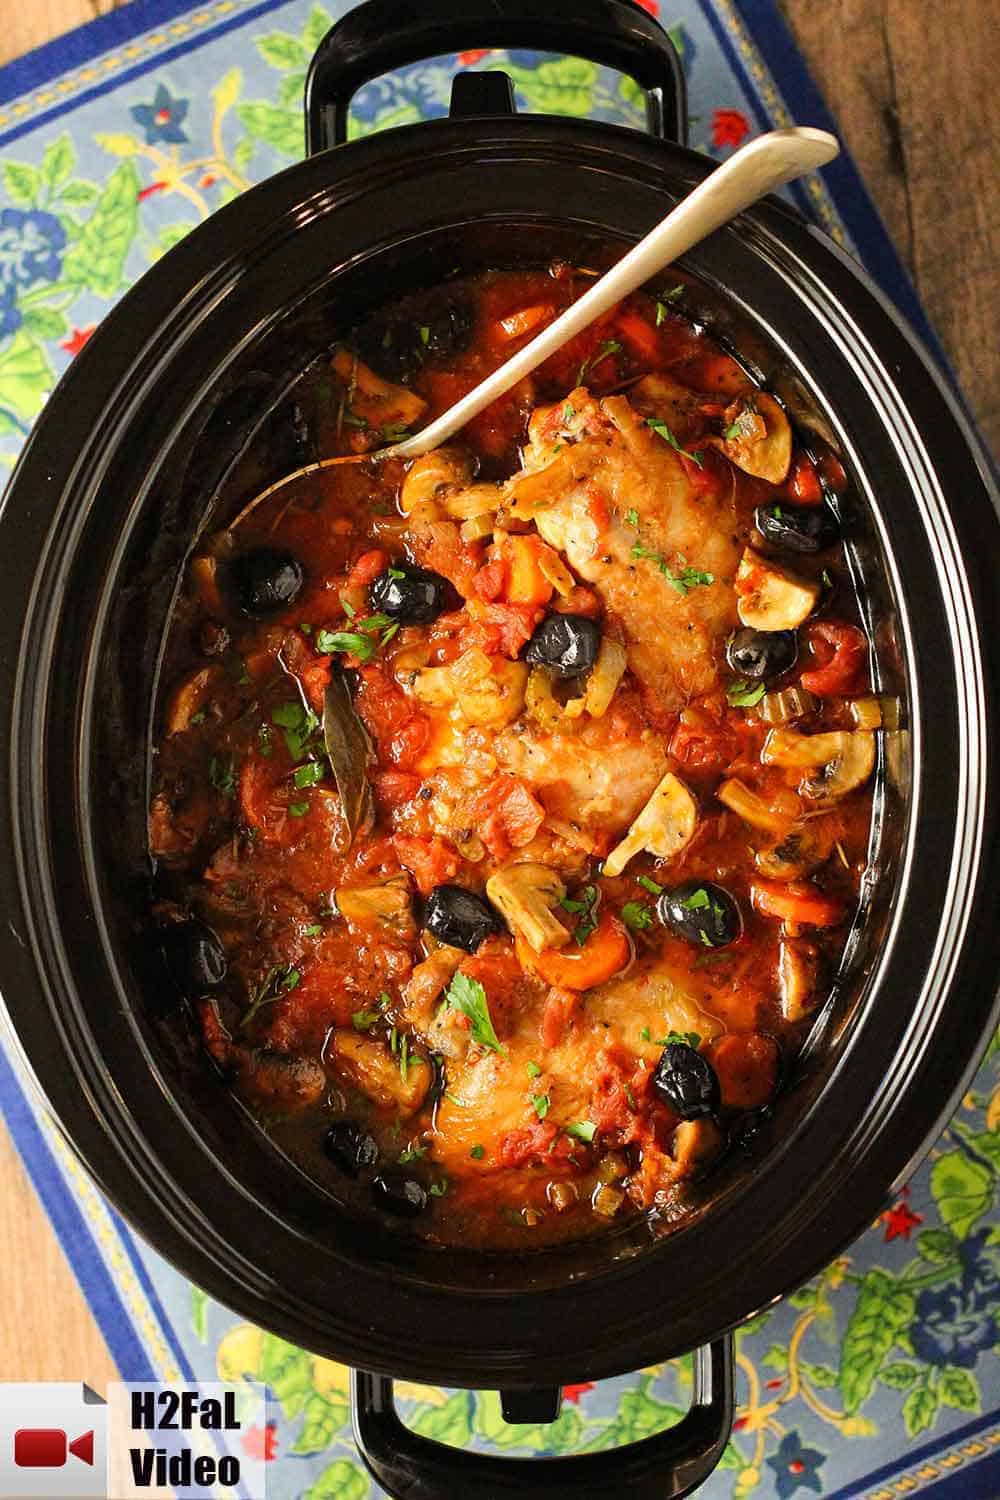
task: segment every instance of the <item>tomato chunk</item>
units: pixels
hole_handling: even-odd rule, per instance
[[[437,835],[427,838],[396,834],[392,841],[401,864],[411,872],[421,894],[426,895],[437,885],[451,881],[458,872],[460,862],[459,855],[452,845]]]
[[[800,680],[803,688],[819,697],[828,697],[846,695],[857,689],[868,652],[868,643],[863,631],[853,625],[833,620],[816,620],[807,625],[805,631],[807,641],[818,666],[802,673]]]
[[[778,1044],[774,1039],[759,1032],[727,1034],[707,1047],[705,1051],[719,1078],[723,1107],[737,1110],[751,1110],[763,1107],[772,1097],[777,1086],[780,1058]]]

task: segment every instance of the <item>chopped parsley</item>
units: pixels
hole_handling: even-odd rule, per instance
[[[636,560],[647,560],[652,561],[671,586],[684,596],[698,586],[709,585],[715,582],[714,574],[706,572],[685,564],[680,573],[675,573],[660,554],[637,541],[631,548],[631,557]]]
[[[628,525],[634,529],[638,529],[640,524],[638,512],[635,508],[629,508],[625,514],[625,519]]]
[[[645,875],[638,875],[636,878],[639,885],[649,893],[655,896],[660,896],[665,888],[649,877]]]
[[[399,580],[405,578],[406,575],[404,571],[400,569],[391,567],[387,570],[389,577],[395,580]]]
[[[647,1042],[651,1041],[651,1034],[649,1026],[643,1026],[640,1031],[640,1040]]]
[[[189,726],[197,726],[204,722],[206,718],[206,711],[203,709],[191,715],[189,721]]]
[[[597,351],[582,363],[577,374],[576,385],[583,385],[586,376],[594,371],[597,365],[605,359],[622,351],[622,344],[615,340],[608,340],[601,344]]]
[[[539,1120],[544,1120],[549,1111],[551,1103],[550,1096],[546,1094],[533,1096],[531,1101],[536,1114]]]
[[[430,335],[431,331],[429,325],[421,325],[418,329],[421,342],[425,347],[429,345]]]
[[[380,435],[383,442],[391,444],[403,441],[411,435],[408,424],[397,423],[384,425],[380,430]]]
[[[704,468],[704,454],[700,451],[690,451],[683,449],[666,423],[660,419],[653,417],[647,419],[646,425],[649,427],[681,456],[692,462],[699,468]]]
[[[675,303],[683,296],[686,289],[684,284],[678,284],[668,291],[660,294],[657,300],[657,315],[656,320],[657,326],[661,325],[667,314],[667,304]]]
[[[352,1024],[354,1028],[360,1031],[367,1031],[377,1022],[380,1016],[380,1012],[376,1010],[361,1010],[352,1014]]]
[[[756,431],[756,424],[757,410],[752,402],[746,402],[743,409],[733,423],[723,431],[723,438],[727,441],[738,441],[752,437]]]
[[[307,937],[313,937],[319,935],[322,931],[322,924],[317,923],[307,926],[303,931],[303,935]]]
[[[345,612],[356,627],[354,631],[331,631],[323,628],[316,633],[315,644],[317,653],[325,655],[341,652],[353,655],[358,660],[364,663],[370,662],[381,647],[385,646],[399,630],[399,623],[391,620],[386,614],[376,614],[355,622],[355,612],[346,601],[342,601]],[[382,631],[381,639],[376,639],[373,632]]]
[[[670,1030],[665,1038],[656,1039],[656,1045],[661,1046],[680,1044],[686,1045],[696,1050],[701,1046],[701,1035],[694,1032],[685,1033],[674,1030]]]
[[[399,1054],[399,1068],[402,1081],[405,1085],[408,1081],[408,1075],[410,1063],[409,1039],[407,1034],[403,1033],[401,1039]]]
[[[469,1156],[475,1160],[482,1160],[485,1156],[485,1150],[484,1146],[480,1144],[476,1144],[470,1149]]]
[[[449,1184],[448,1179],[445,1177],[433,1183],[432,1183],[428,1190],[431,1197],[443,1197],[447,1193]]]
[[[696,911],[705,909],[711,905],[711,899],[707,890],[703,887],[700,887],[689,896],[681,899],[680,904],[686,911]]]
[[[369,424],[365,417],[348,409],[343,413],[343,425],[360,430],[366,430]]]
[[[595,1124],[589,1121],[573,1122],[563,1127],[566,1134],[588,1143],[593,1141],[597,1128]]]
[[[526,1069],[529,1076],[533,1078],[540,1076],[542,1069],[535,1061],[529,1061],[526,1065]]]
[[[297,986],[301,978],[301,971],[291,966],[274,966],[265,974],[258,987],[250,996],[250,1004],[241,1021],[240,1029],[245,1030],[261,1008]]]
[[[731,707],[753,707],[765,696],[766,688],[763,682],[753,683],[746,680],[738,680],[729,684],[726,690],[727,701]]]
[[[400,1153],[398,1160],[399,1165],[406,1165],[425,1156],[428,1150],[428,1146],[410,1146]]]
[[[562,421],[565,426],[573,421],[577,414],[575,408],[570,401],[566,401],[563,408],[562,415]]]
[[[649,929],[653,924],[653,916],[649,909],[642,901],[628,901],[621,909],[621,919],[630,930],[640,932]]]
[[[471,1028],[473,1040],[487,1049],[506,1055],[505,1051],[499,1042],[490,1015],[486,993],[483,984],[458,970],[451,981],[445,995],[446,1006],[467,1016],[472,1024]]]
[[[597,927],[596,906],[599,894],[595,886],[587,885],[581,890],[579,899],[564,898],[559,904],[571,914],[578,915],[582,918],[574,930],[574,938],[578,945],[583,945]]]
[[[235,795],[236,783],[233,756],[219,757],[213,756],[210,761],[209,768],[209,779],[212,786],[225,798],[230,799]]]
[[[626,1097],[628,1103],[633,1112],[638,1112],[638,1106],[631,1088],[626,1081],[623,1085],[623,1091]]]
[[[296,762],[304,761],[312,755],[324,753],[319,718],[299,702],[289,702],[277,706],[271,713],[272,722],[281,729],[291,759]]]
[[[295,787],[300,790],[309,788],[316,785],[324,779],[325,771],[321,763],[317,761],[310,761],[296,768],[293,774],[293,779]]]
[[[289,815],[294,818],[302,818],[308,813],[310,805],[308,801],[299,801],[289,804],[288,809]]]

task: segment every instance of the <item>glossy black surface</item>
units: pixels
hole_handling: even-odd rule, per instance
[[[162,928],[159,932],[159,942],[168,974],[181,993],[192,997],[219,987],[226,978],[228,963],[224,947],[215,933],[205,923],[192,918]]]
[[[799,506],[784,502],[758,507],[755,516],[755,524],[765,540],[782,551],[809,555],[828,549],[839,540],[840,530],[835,517],[827,505]]]
[[[388,1494],[406,1500],[515,1500],[603,1500],[619,1495],[631,1500],[678,1500],[697,1491],[718,1464],[730,1432],[734,1408],[734,1365],[732,1339],[726,1338],[694,1353],[691,1407],[676,1425],[621,1448],[578,1456],[536,1460],[508,1459],[454,1447],[419,1436],[401,1422],[394,1405],[392,1382],[361,1370],[352,1372],[352,1414],[355,1443],[371,1474]],[[552,1392],[538,1390],[517,1401],[514,1392],[502,1392],[504,1417],[509,1421],[552,1421]]]
[[[335,1122],[326,1133],[323,1143],[325,1153],[337,1168],[353,1179],[357,1178],[363,1170],[372,1168],[377,1164],[379,1155],[377,1143],[373,1135],[355,1121],[344,1119]]]
[[[453,587],[442,575],[408,563],[400,558],[374,580],[369,594],[372,608],[400,624],[414,625],[431,623],[449,607],[454,595]]]
[[[596,621],[581,615],[553,613],[545,618],[535,629],[525,649],[525,659],[529,662],[549,667],[559,678],[573,678],[591,670],[596,660],[601,645],[601,630]]]
[[[230,566],[230,577],[240,608],[249,616],[260,617],[279,612],[293,602],[300,592],[304,582],[304,571],[299,561],[287,552],[261,546],[235,558]]]
[[[671,1042],[665,1046],[653,1075],[653,1087],[658,1096],[685,1121],[711,1116],[718,1113],[721,1101],[719,1082],[711,1063],[690,1045],[682,1042]]]
[[[241,498],[224,487],[248,434],[285,400],[292,373],[393,290],[440,280],[450,268],[600,256],[617,235],[636,239],[711,168],[700,156],[629,131],[569,120],[444,121],[388,132],[305,162],[234,201],[167,255],[103,322],[48,403],[7,493],[0,528],[3,861],[0,894],[9,928],[0,946],[0,982],[20,1043],[77,1152],[112,1200],[158,1249],[219,1300],[285,1337],[347,1363],[438,1383],[504,1388],[597,1378],[654,1363],[715,1336],[823,1266],[870,1221],[957,1104],[995,1020],[998,861],[996,684],[1000,679],[997,524],[988,469],[955,404],[881,296],[836,247],[780,204],[767,202],[685,258],[692,309],[721,339],[732,338],[793,407],[812,442],[832,444],[852,477],[843,520],[864,594],[882,691],[901,696],[905,727],[887,741],[873,854],[879,873],[813,1045],[749,1154],[734,1153],[702,1189],[700,1210],[674,1235],[643,1224],[589,1243],[518,1255],[443,1253],[355,1222],[277,1153],[227,1095],[180,1017],[157,1019],[166,979],[149,937],[145,833],[148,732],[161,642],[180,568],[217,494],[224,509]],[[754,1252],[733,1275],[732,1245],[753,1241]]]
[[[475,893],[454,884],[445,884],[434,887],[427,899],[424,912],[424,927],[440,942],[473,953],[489,935],[497,931],[499,924],[496,914],[486,901]]]
[[[725,947],[735,941],[742,933],[742,919],[738,903],[724,888],[713,882],[693,880],[663,891],[657,899],[656,912],[662,924],[700,950]]]
[[[798,656],[798,640],[796,631],[762,631],[747,627],[735,632],[727,646],[727,660],[733,671],[743,678],[758,680],[780,676],[794,666]]]

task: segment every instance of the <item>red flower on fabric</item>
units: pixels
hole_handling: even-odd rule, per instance
[[[578,1404],[582,1395],[594,1388],[594,1382],[587,1382],[578,1384],[570,1385],[563,1388],[563,1395],[565,1399],[574,1404]]]
[[[889,1242],[898,1237],[909,1241],[912,1230],[924,1221],[923,1216],[912,1211],[906,1202],[902,1199],[879,1217],[884,1226],[884,1241]]]
[[[658,17],[660,13],[660,7],[656,0],[637,0],[637,3],[645,10],[654,17]]]
[[[273,1421],[262,1428],[255,1425],[248,1429],[241,1439],[241,1445],[245,1453],[252,1459],[273,1462],[277,1457],[278,1441]]]
[[[472,66],[487,56],[490,49],[472,49],[458,54],[458,62],[463,66]]]
[[[741,144],[750,131],[750,124],[745,115],[738,109],[715,109],[712,118],[712,144],[717,147],[735,147]]]
[[[61,342],[60,347],[72,356],[76,355],[84,346],[98,325],[94,324],[82,329],[74,328],[70,337],[66,340]]]

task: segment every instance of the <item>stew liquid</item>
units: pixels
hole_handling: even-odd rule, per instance
[[[364,457],[447,408],[586,289],[588,273],[562,265],[454,280],[370,319],[309,370],[255,440],[232,485],[231,526],[203,539],[190,563],[168,641],[149,822],[163,953],[216,1064],[265,1127],[336,1199],[445,1244],[528,1246],[590,1234],[638,1213],[682,1220],[690,1184],[747,1135],[770,1104],[836,971],[865,869],[882,702],[870,694],[869,655],[842,554],[836,499],[844,474],[803,451],[780,405],[685,317],[686,287],[667,277],[657,293],[631,297],[467,427],[459,441],[408,465]],[[272,481],[303,467],[302,476],[265,494]]]

